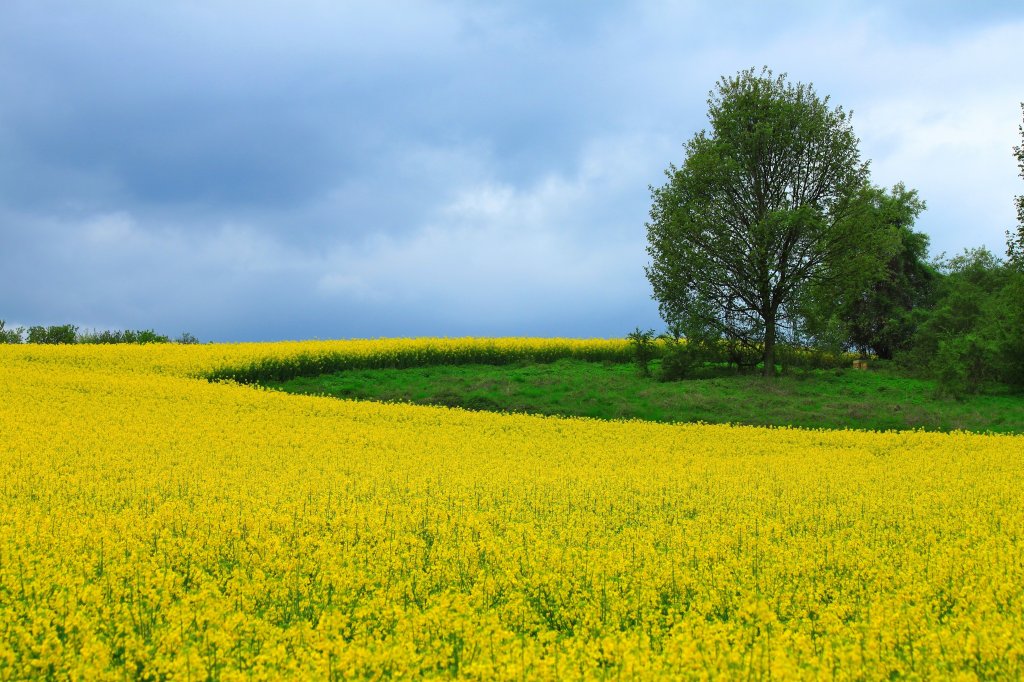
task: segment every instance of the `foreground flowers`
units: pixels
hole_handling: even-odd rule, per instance
[[[827,432],[542,418],[293,396],[196,378],[214,370],[322,353],[422,353],[443,346],[455,354],[553,343],[520,339],[82,348],[0,347],[0,680],[29,677],[246,679],[285,675],[325,679],[358,676],[572,677],[743,676],[874,678],[892,675],[1018,677],[1024,674],[1024,437],[959,434]]]

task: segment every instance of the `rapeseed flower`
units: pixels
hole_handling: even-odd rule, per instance
[[[1020,678],[1024,672],[1024,437],[959,433],[824,431],[566,419],[294,396],[205,378],[300,362],[379,364],[468,359],[624,352],[619,341],[433,339],[184,346],[0,346],[0,680],[45,677],[68,679],[336,679],[358,677],[576,678],[639,677]]]

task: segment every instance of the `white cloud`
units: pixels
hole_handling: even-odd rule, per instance
[[[1012,196],[1021,188],[1010,150],[1019,139],[1021,83],[1009,65],[1024,63],[1024,20],[930,35],[912,35],[898,6],[869,9],[852,16],[849,11],[826,14],[768,42],[761,50],[751,49],[779,71],[787,70],[792,80],[813,81],[819,94],[832,96],[831,104],[854,110],[853,127],[860,138],[862,155],[870,161],[874,183],[889,186],[900,181],[918,190],[929,206],[916,226],[931,236],[933,251],[955,251],[984,244],[1000,255],[1004,249],[1003,231],[1013,223]]]

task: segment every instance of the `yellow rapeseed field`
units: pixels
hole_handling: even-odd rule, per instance
[[[200,378],[204,373],[299,355],[447,352],[585,348],[622,342],[509,339],[339,342],[181,346],[0,346],[0,679],[234,679],[458,676],[477,679],[678,678],[1019,678],[1024,676],[1024,437],[923,433],[874,433],[559,419],[294,396]]]

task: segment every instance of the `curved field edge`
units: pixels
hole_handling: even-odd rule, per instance
[[[593,361],[628,362],[631,357],[629,343],[622,339],[524,338],[518,337],[495,338],[460,337],[454,338],[369,339],[190,345],[169,344],[84,346],[13,345],[0,348],[0,358],[12,362],[55,363],[87,369],[117,371],[140,371],[206,378],[211,381],[228,380],[245,384],[268,380],[281,381],[300,376],[313,376],[351,369],[400,368],[438,364],[507,364],[519,362],[550,362],[565,358]]]
[[[938,677],[1019,677],[1024,671],[1024,437],[955,433],[819,431],[550,418],[294,396],[190,378],[238,349],[214,349],[198,360],[151,350],[89,355],[70,348],[36,355],[0,355],[0,677],[161,678],[452,676],[485,679],[640,676],[821,678]]]

